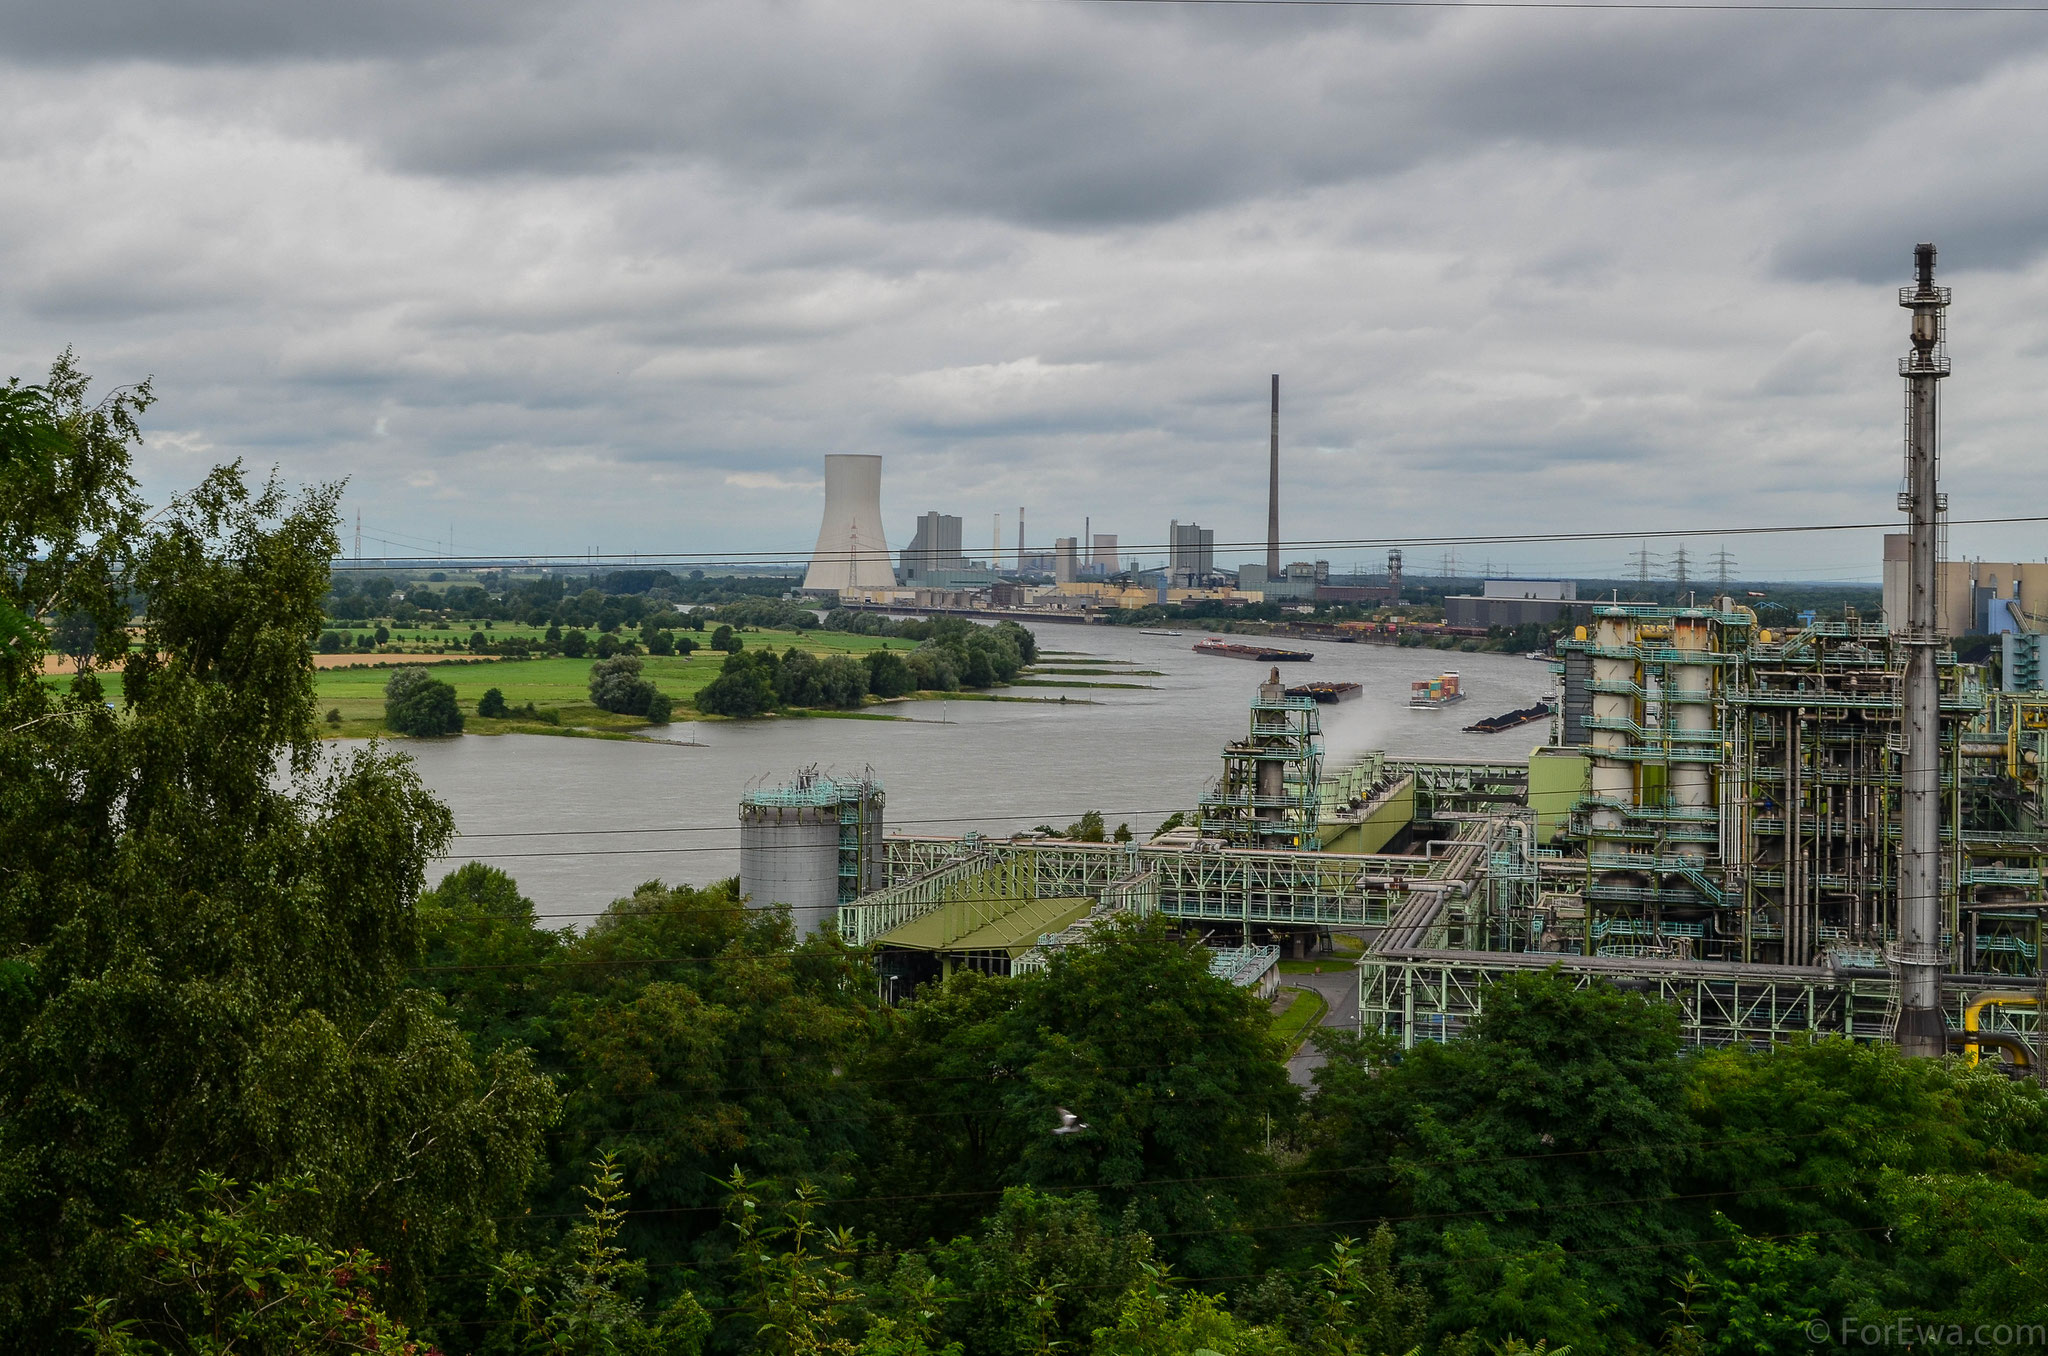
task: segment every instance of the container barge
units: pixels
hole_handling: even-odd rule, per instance
[[[1362,694],[1362,686],[1357,682],[1316,681],[1285,688],[1285,695],[1293,697],[1309,697],[1320,703],[1328,704],[1358,699]]]
[[[1194,652],[1268,662],[1306,662],[1313,659],[1313,653],[1279,648],[1268,645],[1248,644],[1225,641],[1215,637],[1210,637],[1196,643],[1192,648]]]
[[[1436,709],[1465,700],[1461,690],[1459,673],[1447,672],[1436,677],[1411,682],[1410,708]]]

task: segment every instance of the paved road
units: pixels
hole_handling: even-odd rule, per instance
[[[1318,1025],[1356,1031],[1358,1019],[1358,974],[1354,967],[1337,960],[1325,960],[1323,972],[1319,974],[1282,973],[1282,986],[1314,989],[1322,995],[1328,1004],[1328,1010]],[[1307,1086],[1315,1069],[1323,1063],[1323,1058],[1309,1042],[1305,1042],[1288,1063],[1289,1078],[1297,1084]]]

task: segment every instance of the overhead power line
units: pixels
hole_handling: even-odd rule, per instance
[[[1392,548],[1437,548],[1474,545],[1533,544],[1712,537],[1792,535],[1901,529],[1899,519],[1881,521],[1753,526],[1450,535],[1425,535],[1340,539],[1293,539],[1280,543],[1290,549],[1362,550]],[[445,569],[492,569],[521,565],[568,565],[645,568],[710,564],[766,564],[843,563],[865,558],[890,558],[895,552],[853,551],[814,555],[803,551],[542,553],[505,551],[486,555],[422,557],[415,563]],[[1951,526],[2048,524],[2048,514],[1950,519]],[[336,560],[334,571],[384,570],[414,562],[404,559],[373,564]],[[1214,542],[1212,550],[1264,550],[1265,540]],[[1169,550],[1165,543],[1141,543],[1119,547],[1120,551],[1155,552]]]
[[[1651,12],[1714,12],[1899,14],[2048,14],[2048,5],[1946,5],[1924,4],[1721,3],[1714,0],[1670,0],[1665,4],[1647,0],[1074,0],[1078,3],[1131,6],[1268,8],[1279,9],[1440,9]]]

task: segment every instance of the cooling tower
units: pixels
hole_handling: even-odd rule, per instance
[[[826,501],[820,531],[804,584],[805,591],[891,590],[897,583],[881,523],[880,492],[882,458],[878,455],[828,455],[824,458]]]

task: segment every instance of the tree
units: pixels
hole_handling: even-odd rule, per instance
[[[150,1356],[168,1350],[268,1353],[378,1353],[382,1356],[426,1356],[426,1346],[411,1339],[402,1323],[381,1311],[376,1292],[384,1265],[364,1249],[336,1250],[289,1230],[294,1198],[314,1191],[306,1176],[239,1195],[239,1183],[209,1171],[191,1193],[197,1199],[159,1226],[132,1221],[125,1246],[140,1276],[145,1302],[130,1303],[135,1315],[121,1318],[123,1305],[115,1298],[87,1300],[82,1331],[97,1356]]]
[[[505,718],[508,713],[508,707],[502,691],[497,687],[487,689],[478,701],[477,708],[477,716],[484,718]]]
[[[648,710],[644,713],[651,724],[666,724],[670,722],[674,707],[673,699],[667,694],[656,691],[649,699]]]
[[[615,635],[608,632],[601,632],[597,638],[595,646],[595,653],[600,660],[608,660],[621,652],[621,643]]]
[[[694,703],[699,710],[707,714],[744,718],[759,716],[774,709],[778,700],[774,681],[777,669],[773,654],[758,652],[729,654],[722,666],[720,675],[695,695]]]
[[[743,643],[730,625],[720,624],[712,636],[708,646],[713,649],[737,654],[743,647]]]
[[[602,660],[592,665],[588,688],[592,702],[601,709],[618,714],[647,715],[653,699],[660,694],[654,684],[641,676],[643,662],[638,656],[623,655]]]
[[[52,461],[0,467],[0,595],[14,608],[24,583],[65,608],[105,601],[124,650],[130,598],[141,599],[142,637],[125,660],[124,710],[116,715],[91,673],[59,692],[37,680],[42,642],[17,631],[0,670],[0,1107],[0,1347],[13,1352],[69,1351],[77,1301],[95,1295],[129,1315],[151,1292],[128,1252],[126,1219],[167,1221],[208,1171],[266,1183],[309,1177],[317,1191],[296,1200],[292,1232],[334,1253],[367,1247],[392,1266],[388,1292],[401,1306],[451,1248],[484,1244],[522,1194],[555,1099],[526,1056],[509,1050],[480,1058],[431,1000],[401,982],[419,953],[415,905],[428,862],[448,842],[451,823],[402,758],[380,750],[321,756],[310,650],[336,549],[335,490],[252,489],[225,467],[145,523],[128,485],[134,394],[87,406],[83,378],[60,363],[41,408]]]
[[[878,1173],[878,1191],[946,1192],[992,1181],[1095,1193],[1112,1212],[1130,1211],[1130,1224],[1171,1243],[1178,1258],[1202,1274],[1235,1274],[1246,1269],[1245,1239],[1232,1228],[1254,1217],[1271,1194],[1262,1182],[1269,1114],[1284,1131],[1298,1106],[1272,1037],[1266,1003],[1210,973],[1205,952],[1172,938],[1158,920],[1104,926],[1090,943],[1058,949],[1045,973],[994,982],[964,972],[922,991],[886,1051],[882,1076],[898,1080],[901,1122],[884,1137],[894,1156]],[[1058,1138],[1048,1133],[1056,1106],[1070,1107],[1092,1127],[1086,1134]],[[888,1228],[898,1239],[920,1227],[916,1217]]]
[[[1090,810],[1074,823],[1069,825],[1065,832],[1065,837],[1082,842],[1099,843],[1106,841],[1106,829],[1104,819],[1099,810]]]
[[[380,624],[374,629],[374,642],[379,645],[388,643],[391,638],[391,633],[388,628]]]
[[[1510,975],[1488,986],[1482,1012],[1458,1041],[1420,1044],[1393,1063],[1373,1040],[1327,1032],[1314,1037],[1327,1056],[1312,1105],[1314,1205],[1329,1219],[1404,1218],[1403,1247],[1446,1268],[1525,1287],[1531,1312],[1545,1303],[1615,1311],[1631,1329],[1649,1331],[1659,1310],[1668,1261],[1663,1250],[1695,1237],[1677,1202],[1695,1126],[1688,1115],[1675,1009],[1601,983],[1581,989],[1560,973]],[[1489,1310],[1493,1332],[1569,1339],[1563,1331],[1532,1333],[1505,1310]],[[1475,1232],[1447,1233],[1443,1221],[1484,1220]]]
[[[340,633],[330,630],[322,630],[317,645],[318,651],[323,654],[336,654],[349,642],[346,633]]]
[[[386,685],[386,725],[395,732],[416,737],[436,737],[461,733],[464,721],[452,686],[432,677],[423,666],[406,666],[396,669]]]
[[[572,629],[561,636],[561,651],[567,658],[580,659],[589,652],[590,642],[585,632],[579,629]]]
[[[649,653],[656,656],[671,656],[675,650],[675,639],[671,631],[660,629],[649,631],[643,629]]]
[[[907,695],[916,689],[915,679],[901,656],[886,650],[875,650],[867,653],[862,661],[867,671],[867,690],[880,699],[891,699]]]

